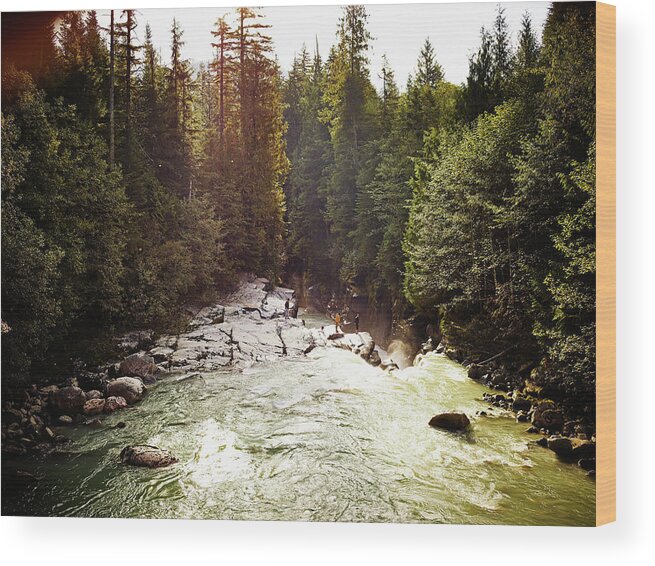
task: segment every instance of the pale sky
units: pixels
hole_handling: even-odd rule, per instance
[[[481,26],[490,28],[494,20],[497,3],[454,3],[450,4],[402,4],[366,5],[369,16],[368,28],[374,39],[369,53],[372,81],[379,86],[382,55],[386,54],[395,74],[399,86],[403,89],[410,73],[414,72],[416,61],[425,38],[429,37],[448,81],[459,84],[464,81],[468,72],[468,57],[479,47]],[[335,43],[338,20],[343,10],[339,5],[318,6],[264,7],[260,11],[271,26],[267,33],[273,38],[276,54],[284,73],[288,72],[295,54],[300,51],[303,44],[312,52],[317,38],[321,55],[325,58],[331,45]],[[234,10],[224,8],[182,8],[142,9],[137,12],[138,27],[137,34],[139,40],[143,40],[145,24],[150,23],[155,44],[166,62],[170,56],[170,30],[173,18],[177,19],[184,31],[183,55],[195,64],[212,59],[211,31],[217,18]],[[504,7],[512,39],[515,43],[523,13],[527,11],[531,14],[534,28],[540,37],[550,2],[508,2],[500,4]],[[101,25],[108,25],[109,10],[98,10]]]

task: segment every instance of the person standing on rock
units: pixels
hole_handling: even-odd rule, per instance
[[[335,322],[335,332],[338,333],[340,332],[340,328],[339,328],[342,321],[341,313],[339,312],[337,312],[334,318]]]
[[[285,320],[288,320],[289,316],[290,307],[290,303],[289,299],[286,299],[285,304],[285,313],[284,311]]]
[[[359,333],[359,327],[360,317],[359,313],[355,313],[354,320],[355,325],[356,333]]]

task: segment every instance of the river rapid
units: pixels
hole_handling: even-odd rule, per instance
[[[429,354],[412,367],[390,373],[371,366],[350,351],[319,346],[304,357],[277,360],[242,369],[223,369],[181,382],[175,372],[161,379],[137,406],[106,416],[101,429],[81,425],[65,430],[73,442],[60,453],[45,458],[21,457],[19,467],[41,478],[19,490],[3,490],[3,513],[55,516],[447,523],[547,525],[593,525],[595,512],[595,483],[578,466],[558,461],[554,453],[531,443],[538,437],[525,432],[527,426],[481,400],[487,388],[466,377],[465,369],[440,354]],[[128,444],[149,444],[168,449],[177,456],[180,462],[166,469],[136,468],[120,464],[119,451]],[[445,410],[463,411],[473,419],[470,432],[461,434],[432,429],[427,424],[432,415]],[[324,320],[309,317],[308,326],[324,324]],[[15,465],[10,458],[3,458],[3,469]],[[125,428],[110,428],[121,420]]]

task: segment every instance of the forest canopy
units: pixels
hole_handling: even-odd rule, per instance
[[[554,3],[541,34],[526,12],[516,41],[510,35],[503,8],[481,33],[479,48],[470,56],[468,78],[460,86],[448,82],[432,43],[426,38],[407,84],[397,85],[393,69],[385,60],[379,89],[372,82],[369,56],[372,44],[365,6],[345,6],[328,53],[302,46],[287,74],[279,68],[265,18],[254,9],[241,8],[215,22],[212,31],[213,60],[195,67],[185,56],[184,31],[175,20],[170,23],[171,59],[163,61],[146,25],[142,40],[136,38],[137,11],[113,11],[109,29],[102,29],[95,12],[65,12],[57,19],[33,16],[40,43],[18,53],[3,42],[2,89],[2,366],[5,383],[66,373],[76,359],[91,362],[104,354],[104,338],[130,328],[171,329],[180,323],[185,305],[209,301],[232,288],[240,272],[252,272],[276,281],[299,281],[327,296],[348,291],[365,295],[374,308],[389,311],[396,322],[419,315],[434,323],[444,341],[482,359],[506,351],[505,361],[521,379],[528,378],[571,409],[592,419],[595,376],[595,28],[593,3]]]

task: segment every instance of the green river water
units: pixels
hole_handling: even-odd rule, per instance
[[[417,365],[391,374],[372,367],[347,350],[317,348],[303,359],[286,359],[241,370],[206,373],[203,380],[177,382],[175,374],[160,380],[139,405],[104,418],[104,428],[74,427],[63,430],[74,441],[64,453],[41,459],[20,459],[20,468],[42,477],[21,491],[3,491],[3,513],[56,516],[452,523],[593,525],[595,508],[595,482],[575,465],[559,462],[552,452],[529,443],[538,437],[524,432],[527,427],[496,408],[491,412],[481,396],[487,389],[466,377],[465,369],[441,355],[430,354]],[[119,451],[127,444],[147,443],[171,450],[180,462],[166,469],[135,468],[120,464]],[[462,435],[432,429],[426,424],[434,414],[444,410],[462,410],[473,418],[472,431]],[[122,430],[109,428],[120,420],[127,424]],[[489,416],[474,417],[479,410],[490,412]],[[5,459],[3,467],[15,465]]]

